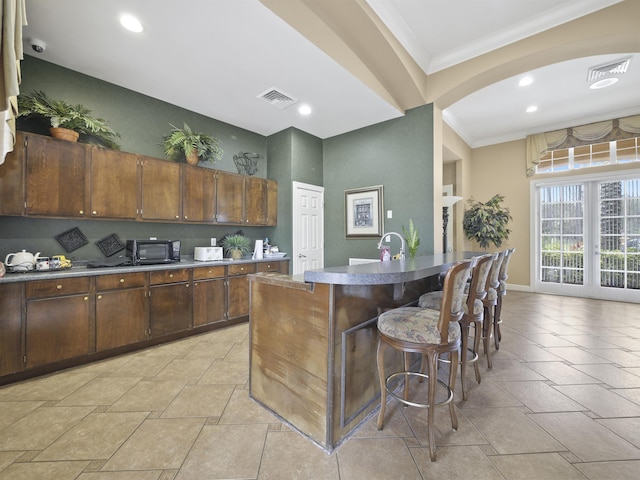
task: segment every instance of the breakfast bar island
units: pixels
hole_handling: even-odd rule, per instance
[[[250,275],[250,396],[295,429],[330,453],[379,407],[380,388],[376,363],[377,333],[377,317],[382,311],[406,305],[415,305],[421,294],[438,288],[440,274],[456,262],[474,256],[473,252],[454,252],[415,258],[307,271],[299,276],[270,273]],[[388,369],[401,370],[402,359],[399,354],[387,358]]]

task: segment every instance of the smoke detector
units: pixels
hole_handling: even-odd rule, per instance
[[[258,98],[280,109],[284,109],[296,103],[298,100],[293,97],[274,87],[273,87],[258,95],[257,98]]]
[[[627,72],[630,63],[631,57],[628,57],[614,62],[590,68],[588,72],[587,81],[591,89],[600,89],[614,84],[618,81],[620,76]]]

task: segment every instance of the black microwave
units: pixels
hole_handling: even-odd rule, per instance
[[[127,240],[126,245],[126,255],[132,258],[132,265],[140,265],[159,264],[180,262],[180,240]]]

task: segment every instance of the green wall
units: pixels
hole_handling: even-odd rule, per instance
[[[379,185],[384,186],[384,231],[402,233],[402,224],[407,228],[411,217],[418,231],[421,242],[417,255],[433,254],[433,108],[431,104],[407,111],[403,117],[374,125],[328,139],[323,140],[325,201],[325,267],[347,265],[349,257],[378,258],[377,244],[380,239],[346,239],[344,220],[344,190]],[[400,247],[398,238],[391,238],[391,252],[396,254]],[[386,210],[392,210],[393,219],[386,219]]]

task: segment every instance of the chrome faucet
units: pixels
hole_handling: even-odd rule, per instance
[[[405,260],[405,241],[404,237],[400,234],[396,232],[389,232],[383,234],[380,241],[377,246],[377,247],[379,251],[381,247],[384,240],[386,236],[393,235],[397,236],[400,240],[401,242],[401,246],[399,254],[401,260]]]

